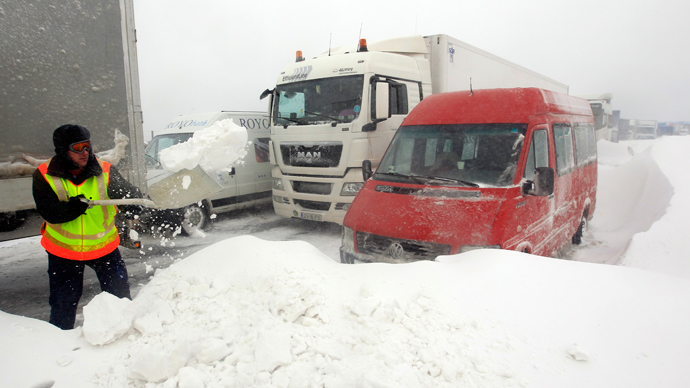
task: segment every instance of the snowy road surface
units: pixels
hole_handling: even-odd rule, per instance
[[[599,142],[599,187],[597,209],[581,246],[575,247],[564,258],[580,261],[610,264],[618,264],[634,234],[648,230],[654,221],[664,214],[674,190],[651,156],[643,152],[654,141],[638,141],[617,143]],[[177,237],[172,242],[143,237],[144,250],[121,249],[129,271],[133,296],[150,279],[156,269],[163,268],[209,245],[234,236],[249,235],[271,241],[307,241],[335,261],[339,261],[340,225],[284,218],[274,214],[271,206],[261,208],[218,215],[211,229],[206,231],[204,237]],[[0,310],[12,314],[45,320],[49,318],[47,263],[45,251],[41,248],[38,236],[0,243]],[[81,300],[80,307],[88,303],[100,290],[94,272],[88,269],[85,274],[84,295]],[[633,158],[628,148],[633,149],[637,157]]]

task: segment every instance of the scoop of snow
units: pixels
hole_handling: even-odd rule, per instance
[[[246,129],[237,125],[230,119],[225,119],[214,123],[210,126],[195,132],[188,141],[172,146],[161,151],[160,156],[161,165],[166,171],[177,172],[183,169],[193,169],[198,165],[207,172],[216,171],[230,171],[232,165],[244,157],[247,153],[248,136]]]

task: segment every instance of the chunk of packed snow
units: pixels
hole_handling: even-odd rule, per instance
[[[208,172],[231,171],[232,165],[247,155],[248,135],[246,129],[237,125],[230,118],[212,123],[209,127],[196,131],[188,141],[172,146],[161,151],[160,156],[161,165],[166,171],[175,172],[185,169],[194,169],[197,165]]]
[[[131,301],[126,298],[119,298],[107,292],[102,292],[91,300],[83,309],[84,322],[83,327],[84,336],[90,344],[99,345],[104,345],[112,342],[119,338],[131,328],[132,321],[134,314],[130,307]]]

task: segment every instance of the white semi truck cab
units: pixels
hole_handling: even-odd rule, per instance
[[[281,72],[274,89],[264,91],[260,98],[270,96],[269,113],[271,120],[270,160],[273,165],[273,205],[277,214],[287,217],[342,223],[349,206],[364,182],[363,169],[375,168],[404,118],[423,98],[435,93],[475,88],[516,87],[539,87],[564,93],[568,92],[567,86],[445,35],[403,37],[369,44],[363,39],[357,45],[330,50],[311,59],[303,59],[301,51],[297,52],[296,61]]]

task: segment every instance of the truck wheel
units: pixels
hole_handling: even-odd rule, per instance
[[[200,206],[197,204],[193,204],[188,206],[184,210],[184,216],[182,222],[182,230],[188,235],[194,235],[197,231],[201,230],[206,226],[209,219],[206,209],[204,205]]]
[[[580,224],[576,232],[572,237],[572,243],[576,245],[580,245],[582,241],[582,237],[585,229],[586,229],[587,223],[586,213],[582,216]]]

